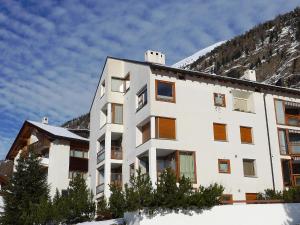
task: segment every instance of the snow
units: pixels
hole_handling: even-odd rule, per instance
[[[118,218],[120,219],[114,219],[110,220],[100,221],[87,222],[76,224],[79,225],[111,225],[120,224],[124,224],[124,219],[122,218]]]
[[[179,68],[181,68],[196,61],[198,58],[210,52],[215,48],[226,42],[227,41],[220,41],[199,51],[188,57],[183,59],[176,63],[172,65],[172,67]]]
[[[88,141],[88,139],[82,137],[71,132],[65,128],[53,126],[46,124],[41,123],[27,120],[27,122],[39,128],[56,136],[68,138],[80,140]]]

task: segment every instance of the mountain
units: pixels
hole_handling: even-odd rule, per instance
[[[90,116],[90,114],[88,113],[85,114],[68,121],[61,125],[61,127],[67,128],[70,129],[85,129],[89,130]]]
[[[185,67],[186,66],[194,62],[200,57],[206,54],[222,44],[226,42],[224,41],[220,41],[199,51],[198,51],[192,55],[184,59],[183,59],[176,63],[172,65],[172,67],[179,68]]]
[[[247,68],[256,70],[257,80],[265,83],[297,88],[300,88],[300,48],[299,44],[300,38],[300,9],[299,7],[290,12],[279,16],[274,19],[258,25],[245,33],[234,38],[214,48],[209,52],[203,55],[199,54],[200,55],[197,59],[186,64],[182,63],[179,67],[185,69],[197,71],[201,71],[239,78]]]

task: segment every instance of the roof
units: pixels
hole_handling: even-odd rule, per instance
[[[80,142],[89,143],[89,139],[80,136],[71,132],[67,129],[62,127],[59,127],[41,123],[39,122],[30,121],[26,120],[22,126],[20,130],[11,147],[6,156],[6,159],[13,159],[19,150],[18,147],[21,143],[21,145],[26,145],[27,139],[30,135],[30,132],[27,131],[33,128],[45,133],[47,135],[52,138],[59,139],[64,139],[76,142]]]
[[[90,141],[87,139],[82,137],[71,132],[67,129],[62,127],[52,126],[53,125],[44,124],[39,122],[29,121],[27,119],[27,122],[49,133],[55,136],[71,139],[77,140]]]

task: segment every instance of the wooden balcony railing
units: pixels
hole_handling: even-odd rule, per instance
[[[294,155],[300,154],[300,143],[291,142],[288,144],[289,154]]]
[[[33,151],[37,153],[39,153],[43,150],[50,147],[50,143],[51,143],[48,139],[44,138],[36,142],[29,145],[28,144],[28,149],[29,151]]]
[[[111,173],[111,184],[119,187],[122,187],[122,173]]]
[[[123,159],[122,148],[119,146],[111,146],[111,159],[123,160],[121,159]]]

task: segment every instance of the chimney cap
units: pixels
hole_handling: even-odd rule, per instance
[[[43,125],[44,124],[48,124],[49,120],[48,117],[43,117],[42,120]]]
[[[145,53],[145,60],[146,62],[150,62],[154,63],[161,64],[165,65],[165,55],[162,53],[158,51],[148,50]]]

